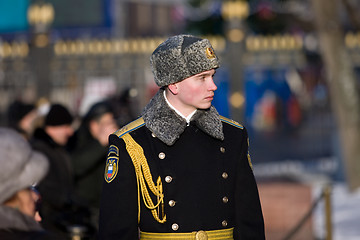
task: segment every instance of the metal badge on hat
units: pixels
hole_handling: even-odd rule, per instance
[[[206,56],[208,59],[212,59],[216,58],[215,54],[213,50],[213,49],[208,47],[207,49],[206,47],[205,53],[206,51]]]

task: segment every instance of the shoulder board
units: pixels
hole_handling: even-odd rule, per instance
[[[116,131],[114,134],[116,134],[119,138],[125,134],[126,134],[135,130],[145,125],[145,123],[142,117],[139,118],[133,121]]]
[[[229,124],[238,128],[243,129],[244,127],[242,125],[235,121],[227,118],[223,116],[220,116],[221,121]]]

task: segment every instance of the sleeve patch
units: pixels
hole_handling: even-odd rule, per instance
[[[114,145],[111,145],[109,148],[108,156],[106,162],[104,177],[105,181],[108,183],[109,183],[114,180],[117,174],[118,170],[119,156],[119,152],[118,148]]]
[[[113,155],[119,156],[119,150],[117,146],[113,145],[112,145],[109,147],[108,156]]]

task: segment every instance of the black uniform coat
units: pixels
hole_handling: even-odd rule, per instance
[[[254,178],[248,153],[248,140],[246,130],[240,125],[233,121],[219,116],[214,107],[206,111],[198,110],[189,125],[166,104],[160,91],[152,100],[145,109],[143,117],[139,119],[110,136],[110,145],[115,145],[119,150],[119,158],[116,178],[104,182],[100,213],[100,239],[138,239],[138,226],[141,231],[166,233],[177,232],[189,232],[203,230],[216,230],[234,227],[234,239],[264,239],[264,229],[262,213],[256,183]],[[124,142],[120,137],[125,134],[130,134],[137,143],[143,148],[154,182],[160,175],[164,189],[166,223],[160,223],[155,220],[151,213],[145,206],[141,196],[141,217],[138,225],[138,193],[135,170],[131,159],[126,149]]]

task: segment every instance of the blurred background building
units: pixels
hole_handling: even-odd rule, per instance
[[[214,104],[222,115],[243,123],[248,128],[250,139],[250,151],[253,161],[255,174],[260,184],[260,192],[263,203],[268,239],[282,239],[295,228],[320,193],[318,189],[328,184],[345,183],[348,178],[345,169],[356,167],[344,159],[342,143],[344,138],[333,105],[337,98],[329,85],[319,29],[316,23],[320,13],[312,1],[286,0],[223,1],[219,0],[45,0],[0,0],[0,117],[0,124],[6,124],[6,110],[10,103],[17,99],[34,103],[42,99],[65,104],[75,115],[82,116],[94,102],[106,98],[111,98],[118,102],[126,96],[126,103],[132,115],[125,117],[123,123],[139,115],[147,102],[157,90],[150,70],[149,57],[158,44],[171,35],[182,33],[189,33],[208,37],[221,59],[221,67],[216,74],[218,89]],[[324,4],[337,6],[339,17],[330,19],[327,27],[340,26],[343,30],[341,38],[354,75],[358,93],[360,54],[359,18],[356,13],[360,6],[356,0],[333,0]],[[319,210],[311,215],[291,239],[324,239],[328,237],[323,219],[324,211]],[[335,228],[337,236],[342,235],[342,230]]]

